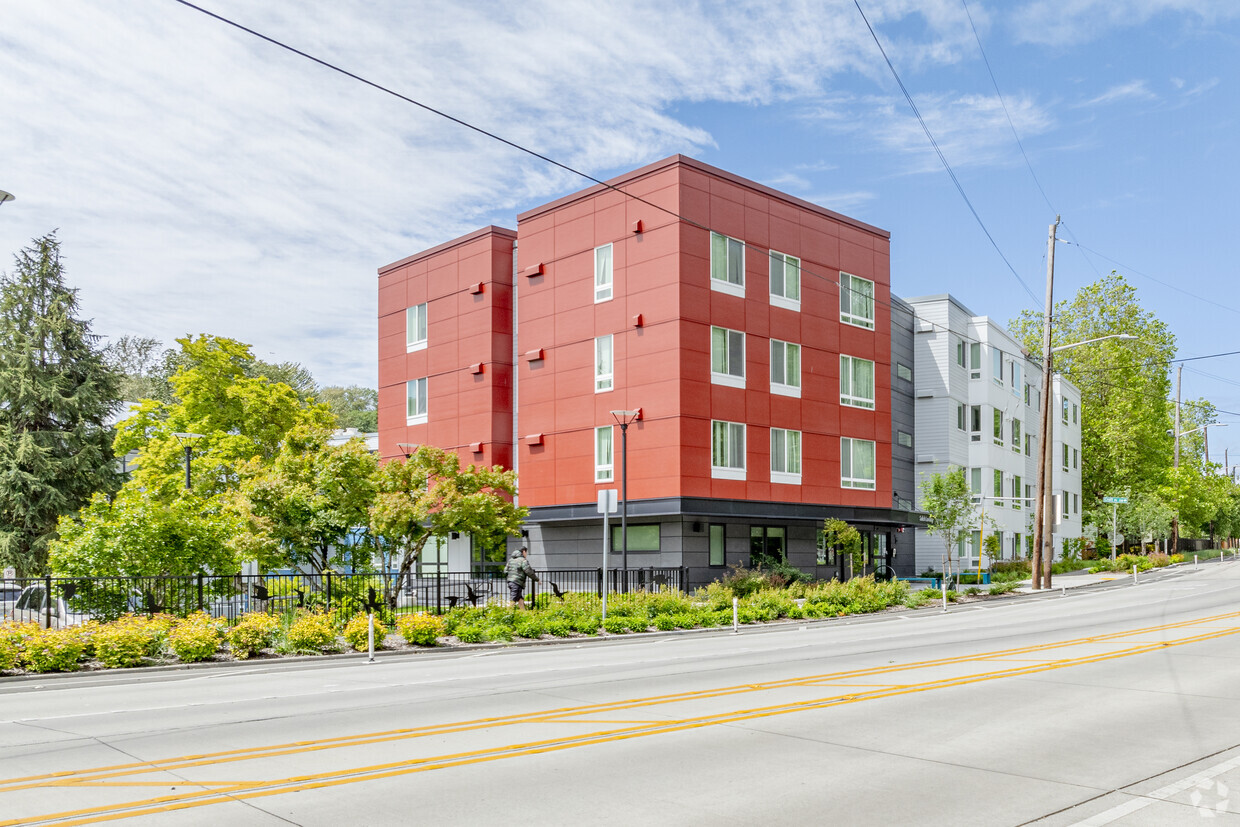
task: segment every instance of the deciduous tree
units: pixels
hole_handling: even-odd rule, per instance
[[[971,492],[962,467],[952,466],[946,472],[933,474],[922,480],[920,508],[929,516],[927,530],[944,541],[949,558],[956,546],[969,538],[972,530],[974,510]]]

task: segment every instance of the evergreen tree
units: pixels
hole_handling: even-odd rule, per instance
[[[78,318],[77,291],[66,285],[58,240],[53,233],[36,240],[16,256],[14,273],[0,276],[0,565],[15,566],[21,576],[35,575],[46,571],[48,543],[55,537],[58,517],[78,510],[97,492],[114,492],[119,481],[113,462],[111,429],[105,422],[118,403],[119,375],[104,359],[88,321]]]

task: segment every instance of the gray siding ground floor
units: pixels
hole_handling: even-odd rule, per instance
[[[916,515],[907,511],[709,499],[671,498],[629,502],[627,525],[628,542],[627,565],[628,569],[687,567],[690,588],[719,579],[732,567],[752,567],[765,561],[781,560],[822,580],[849,577],[848,562],[820,545],[819,534],[825,518],[841,518],[861,531],[867,554],[867,572],[878,566],[889,567],[897,577],[914,575]],[[596,568],[603,565],[604,543],[603,519],[594,504],[531,509],[524,533],[535,568]],[[608,568],[623,567],[620,513],[607,520],[614,540]]]

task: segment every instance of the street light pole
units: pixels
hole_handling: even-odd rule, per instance
[[[1042,589],[1042,574],[1044,564],[1049,588],[1050,563],[1044,563],[1048,554],[1053,556],[1052,528],[1048,504],[1050,466],[1048,441],[1052,359],[1052,327],[1054,261],[1056,233],[1060,218],[1057,214],[1056,220],[1049,228],[1047,260],[1048,266],[1045,296],[1043,336],[1043,374],[1041,384],[1039,444],[1040,451],[1037,480],[1038,494],[1035,512],[1035,534],[1031,570],[1031,589],[1036,590]]]
[[[621,491],[622,547],[623,591],[628,592],[627,539],[627,429],[629,425],[640,417],[640,410],[614,410],[610,412],[622,429],[622,482]]]
[[[193,447],[200,439],[205,438],[202,434],[182,432],[177,432],[173,434],[183,446],[185,457],[185,490],[191,490],[191,463]]]

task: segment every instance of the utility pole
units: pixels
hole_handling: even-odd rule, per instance
[[[1043,346],[1043,372],[1041,384],[1039,446],[1040,451],[1037,477],[1038,495],[1035,505],[1035,527],[1031,572],[1033,590],[1051,587],[1051,564],[1053,556],[1053,527],[1051,479],[1051,443],[1050,402],[1052,386],[1052,326],[1054,259],[1057,227],[1061,220],[1057,214],[1056,221],[1049,227],[1047,260],[1048,261],[1044,317]]]
[[[1175,418],[1174,416],[1174,461],[1173,468],[1178,470],[1180,457],[1181,406],[1181,394],[1182,364],[1177,367]],[[1172,547],[1170,553],[1174,554],[1178,552],[1179,529],[1179,511],[1178,504],[1172,523]],[[1176,483],[1176,493],[1178,501],[1178,477]]]

